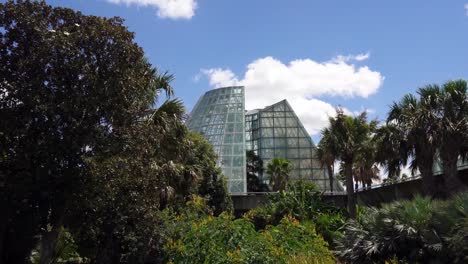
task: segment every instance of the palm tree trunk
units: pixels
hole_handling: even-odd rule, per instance
[[[424,195],[430,196],[433,197],[436,193],[437,188],[434,178],[435,180],[433,173],[433,161],[431,160],[427,160],[420,168],[423,185],[423,189]]]
[[[330,188],[330,192],[334,193],[333,192],[333,171],[332,166],[327,166],[327,169],[329,178]]]
[[[348,211],[351,218],[355,219],[356,217],[356,204],[354,192],[353,178],[352,171],[352,166],[353,166],[352,162],[345,162],[345,173],[346,179],[347,199]]]
[[[458,155],[454,155],[450,153],[445,153],[442,155],[443,163],[443,169],[445,182],[445,186],[446,196],[449,196],[465,188],[464,184],[458,177],[458,166],[457,168]]]

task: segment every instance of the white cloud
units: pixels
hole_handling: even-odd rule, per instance
[[[195,13],[195,9],[197,8],[197,4],[196,0],[106,0],[109,2],[116,4],[122,4],[142,6],[151,6],[157,8],[157,15],[162,18],[181,19],[189,19],[193,17]]]
[[[363,60],[369,58],[369,53],[352,56],[339,56],[329,61],[323,62],[318,62],[311,59],[302,59],[294,60],[288,63],[284,63],[272,57],[260,58],[250,63],[242,79],[238,78],[230,69],[215,68],[211,69],[203,69],[202,73],[207,76],[212,87],[218,87],[236,85],[244,85],[246,89],[246,109],[262,108],[284,99],[288,100],[311,135],[317,135],[328,123],[328,117],[334,115],[336,107],[316,98],[323,95],[334,96],[353,97],[357,96],[366,98],[377,91],[383,82],[384,78],[379,72],[370,70],[367,66],[357,67],[348,61],[353,60]]]
[[[206,75],[209,76],[209,82],[212,87],[230,86],[234,86],[239,84],[239,81],[235,75],[231,70],[227,69],[226,70],[219,68],[215,68],[211,69],[202,69],[201,72]]]
[[[346,62],[344,63],[351,61],[364,61],[370,58],[370,52],[365,52],[367,53],[364,53],[356,55],[346,55],[348,56],[339,55],[332,59],[331,62]]]
[[[468,17],[468,3],[464,5],[465,13]]]

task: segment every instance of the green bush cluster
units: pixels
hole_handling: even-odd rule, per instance
[[[335,263],[333,255],[327,248],[327,242],[317,235],[313,225],[307,222],[301,223],[291,215],[283,217],[277,225],[269,225],[263,230],[257,231],[253,223],[245,219],[234,219],[232,215],[224,213],[215,218],[205,206],[205,201],[197,196],[187,204],[187,207],[178,212],[168,210],[164,211],[164,230],[166,230],[164,250],[164,261],[170,263],[298,263],[294,260],[300,260],[304,263]]]
[[[380,208],[368,208],[357,221],[349,220],[344,229],[343,236],[337,240],[337,256],[344,261],[355,263],[378,263],[395,259],[411,263],[468,263],[468,193],[462,193],[446,201],[434,200],[427,198],[417,197],[410,201],[400,201],[384,205]]]
[[[322,195],[313,183],[302,181],[289,182],[288,191],[283,191],[271,194],[269,197],[269,203],[263,206],[255,208],[243,216],[254,224],[257,230],[265,229],[267,225],[277,225],[286,216],[290,215],[302,222],[306,221],[313,222],[317,231],[327,242],[332,243],[334,239],[340,235],[339,228],[343,226],[346,220],[346,214],[341,210],[333,206],[327,205],[322,199]]]

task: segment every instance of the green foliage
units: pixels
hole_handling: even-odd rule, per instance
[[[340,234],[338,230],[345,222],[345,218],[342,212],[335,207],[326,205],[322,199],[322,195],[317,190],[313,183],[302,181],[296,181],[289,184],[288,191],[283,191],[278,193],[270,194],[269,198],[270,202],[263,206],[251,210],[243,216],[253,223],[257,229],[264,229],[269,225],[277,225],[285,217],[289,215],[301,221],[308,221],[313,222],[318,233],[322,235],[326,241],[331,242]]]
[[[24,263],[39,239],[41,263],[50,263],[60,239],[60,229],[65,225],[73,236],[80,254],[95,263],[137,263],[150,262],[157,256],[159,248],[159,214],[161,209],[181,205],[195,193],[206,197],[211,208],[216,214],[232,207],[225,183],[215,163],[215,155],[207,142],[188,131],[184,124],[185,110],[181,101],[170,97],[174,92],[170,82],[175,78],[167,73],[160,73],[145,59],[143,51],[134,41],[134,34],[125,27],[122,19],[87,16],[66,8],[48,6],[44,1],[6,1],[0,5],[0,117],[0,216],[0,262],[13,263]],[[159,95],[165,92],[169,99],[159,104]]]
[[[301,257],[308,260],[308,263],[334,263],[333,256],[327,248],[327,243],[315,234],[314,227],[308,224],[301,225],[293,216],[282,218],[277,226],[268,226],[265,230],[257,231],[252,223],[244,219],[234,219],[229,215],[224,213],[215,218],[209,212],[202,199],[195,197],[193,201],[188,203],[187,207],[177,214],[173,212],[165,211],[165,230],[167,230],[167,238],[164,249],[165,261],[172,263],[290,263],[296,257]]]
[[[416,263],[465,263],[468,248],[466,243],[466,224],[468,213],[468,194],[464,193],[447,201],[440,201],[417,197],[410,201],[396,202],[384,205],[380,209],[370,208],[362,215],[359,221],[350,220],[345,227],[343,236],[337,240],[337,256],[346,261],[362,263],[369,263],[394,259]]]
[[[78,247],[72,235],[68,230],[64,228],[60,228],[60,232],[57,239],[57,243],[54,250],[54,254],[51,262],[59,264],[60,263],[88,263],[88,259],[80,257],[78,253]],[[40,245],[37,250],[33,250],[32,254],[30,259],[31,263],[36,264],[40,263]]]
[[[246,162],[247,184],[247,192],[268,192],[269,190],[268,185],[260,181],[260,179],[263,174],[263,160],[259,158],[259,156],[255,154],[256,153],[252,150],[246,152]]]
[[[267,171],[266,171],[270,176],[270,184],[272,188],[273,191],[281,191],[286,189],[288,180],[289,180],[289,174],[293,168],[291,163],[289,160],[282,158],[273,158],[267,165]]]
[[[329,171],[332,172],[330,168],[332,161],[341,161],[345,179],[347,194],[348,210],[351,217],[356,217],[356,204],[354,194],[353,175],[360,176],[360,180],[368,184],[375,175],[374,160],[372,159],[367,160],[369,155],[373,156],[373,141],[372,137],[377,125],[376,121],[367,122],[367,115],[365,111],[356,117],[345,115],[343,109],[337,108],[335,117],[329,117],[330,125],[322,131],[323,138],[323,142],[319,143],[320,149],[319,154],[323,164],[327,166]]]

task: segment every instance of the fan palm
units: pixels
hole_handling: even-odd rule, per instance
[[[267,164],[267,168],[266,172],[270,175],[270,183],[272,186],[273,191],[276,191],[285,190],[289,176],[289,172],[290,173],[292,169],[292,165],[290,161],[286,159],[282,158],[274,158]]]
[[[462,188],[463,184],[457,177],[458,171],[457,166],[457,162],[460,155],[465,158],[467,153],[468,117],[468,105],[467,82],[463,80],[457,80],[455,81],[450,81],[444,84],[440,96],[440,107],[441,113],[437,115],[438,126],[440,130],[439,138],[440,144],[440,156],[443,165],[445,182],[448,193],[453,192]]]
[[[319,143],[316,149],[316,154],[322,168],[326,168],[329,179],[330,191],[333,192],[334,170],[334,165],[336,158],[336,151],[331,143],[330,135],[329,130],[323,130],[322,138]]]
[[[330,125],[322,131],[322,134],[326,136],[329,141],[325,146],[329,148],[324,150],[335,155],[336,159],[341,161],[344,167],[344,172],[346,180],[346,186],[348,202],[348,209],[351,217],[355,218],[356,214],[353,180],[353,166],[356,159],[361,151],[364,151],[365,142],[370,138],[372,132],[376,126],[376,121],[367,122],[367,115],[365,111],[356,117],[347,116],[342,109],[338,108],[336,117],[329,117]]]
[[[433,195],[435,192],[436,185],[434,184],[433,167],[438,145],[437,139],[438,135],[438,128],[435,121],[438,109],[438,100],[440,93],[440,89],[436,86],[431,85],[418,89],[419,100],[414,96],[410,94],[405,95],[401,101],[392,105],[388,116],[387,123],[397,130],[400,137],[400,151],[404,151],[407,153],[400,153],[406,158],[411,157],[411,168],[414,173],[418,168],[423,179],[423,188],[426,194]]]

